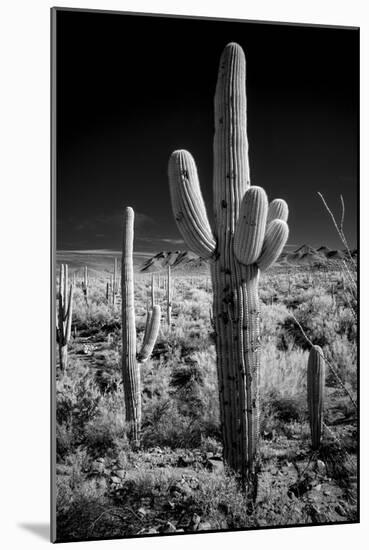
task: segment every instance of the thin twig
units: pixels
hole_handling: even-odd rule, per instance
[[[329,214],[338,233],[341,240],[345,247],[349,257],[352,264],[353,269],[355,269],[355,263],[352,257],[350,249],[348,245],[347,240],[343,231],[344,230],[339,228],[336,220],[334,215],[328,205],[322,193],[318,192],[318,194],[320,197],[326,209]],[[341,203],[343,206],[343,210],[342,214],[341,223],[343,223],[344,213],[344,204],[342,194],[341,196]]]

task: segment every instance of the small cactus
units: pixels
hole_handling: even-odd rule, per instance
[[[67,368],[68,360],[68,344],[70,340],[71,333],[72,319],[73,289],[73,283],[68,287],[68,264],[61,264],[60,269],[58,297],[58,307],[56,319],[56,336],[59,347],[59,360],[61,369],[63,372]]]
[[[84,268],[84,279],[82,282],[82,289],[85,299],[86,304],[88,307],[88,288],[89,284],[88,279],[88,268],[86,265]]]
[[[155,344],[159,330],[161,313],[159,305],[154,306],[147,316],[146,329],[141,350],[137,353],[135,320],[134,295],[133,252],[134,224],[134,210],[128,206],[124,211],[121,279],[122,299],[122,374],[125,398],[126,421],[130,425],[128,434],[132,447],[137,448],[140,444],[141,416],[141,395],[140,364],[148,359]]]
[[[112,302],[113,308],[115,305],[116,297],[118,293],[117,274],[117,258],[114,258],[114,267],[112,285]]]
[[[312,445],[313,450],[317,450],[319,448],[320,444],[323,420],[324,396],[325,378],[325,362],[322,349],[318,346],[313,346],[310,350],[308,362],[307,375],[307,395],[309,419],[311,433]]]
[[[171,275],[171,269],[170,265],[168,265],[167,270],[167,281],[166,285],[167,303],[167,324],[170,329],[171,326],[171,321],[172,301],[172,296]]]

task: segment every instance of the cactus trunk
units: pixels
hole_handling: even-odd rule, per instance
[[[231,274],[225,274],[220,262],[215,262],[212,267],[214,291],[213,314],[216,336],[217,365],[223,441],[225,459],[231,468],[240,473],[244,482],[253,479],[257,464],[257,446],[259,431],[259,391],[260,341],[258,287],[258,270],[256,266],[235,266]]]
[[[141,396],[140,379],[136,356],[136,334],[135,321],[134,298],[133,257],[134,213],[131,208],[126,208],[123,226],[123,239],[122,262],[121,276],[122,296],[122,362],[125,402],[126,420],[129,425],[129,436],[134,446],[139,444],[139,440],[141,420]]]

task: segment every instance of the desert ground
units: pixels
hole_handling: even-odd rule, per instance
[[[135,310],[138,343],[143,339],[148,304],[152,299],[152,283],[154,274],[154,301],[161,306],[161,322],[159,334],[151,356],[142,367],[142,442],[139,450],[131,450],[127,439],[121,367],[121,303],[119,277],[120,252],[57,252],[57,264],[68,263],[69,278],[74,288],[71,336],[68,348],[68,365],[63,373],[56,363],[57,539],[62,541],[157,534],[357,521],[357,347],[356,290],[347,278],[343,252],[305,246],[287,255],[260,279],[261,321],[260,451],[261,463],[256,500],[251,502],[240,489],[236,476],[223,464],[212,314],[212,288],[208,264],[188,253],[135,254]],[[307,409],[307,368],[310,342],[322,347],[326,361],[323,437],[318,451],[312,451]],[[167,265],[171,265],[172,307],[170,326],[167,317]],[[116,294],[112,297],[111,281],[115,257],[118,265]],[[87,269],[87,294],[83,288],[85,265]]]

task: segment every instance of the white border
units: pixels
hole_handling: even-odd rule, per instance
[[[49,66],[50,8],[54,5],[46,0],[7,1],[1,7],[0,34],[1,76],[0,95],[1,160],[0,164],[1,206],[1,283],[0,315],[2,343],[0,364],[1,412],[2,428],[0,433],[1,457],[0,537],[2,548],[38,548],[48,542],[19,525],[24,524],[47,524],[49,519],[49,217],[50,168],[49,163]],[[365,1],[293,0],[232,0],[222,1],[188,0],[70,1],[56,6],[120,10],[290,22],[361,26],[361,208],[368,203],[368,122],[369,20]],[[209,544],[218,547],[227,545],[278,549],[334,546],[335,550],[366,547],[365,540],[368,536],[368,400],[368,369],[363,356],[361,364],[362,410],[361,430],[362,446],[361,525],[306,528],[149,539],[79,543],[79,547],[113,547],[162,549],[169,548],[199,548]],[[367,227],[365,211],[362,216],[361,237],[362,281],[366,280],[368,261],[364,256]],[[368,334],[366,317],[367,291],[363,285],[361,312],[362,335]]]

